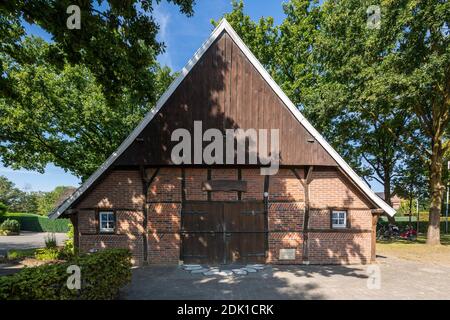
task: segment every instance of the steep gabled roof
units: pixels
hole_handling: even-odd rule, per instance
[[[301,113],[271,77],[265,69],[251,52],[227,21],[223,19],[182,70],[180,74],[169,87],[165,93],[161,96],[156,105],[144,118],[141,122],[123,142],[119,147],[77,190],[50,215],[50,218],[54,219],[58,217],[63,213],[85,192],[93,185],[112,164],[116,161],[141,133],[165,104],[199,60],[208,49],[223,32],[227,33],[279,98],[285,105],[300,124],[306,129],[337,163],[341,169],[350,179],[372,202],[391,216],[395,215],[395,210],[378,197],[331,146],[325,140]]]

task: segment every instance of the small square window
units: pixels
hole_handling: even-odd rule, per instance
[[[332,211],[332,215],[331,220],[332,224],[332,228],[346,228],[347,226],[347,212],[345,211]]]
[[[100,232],[111,233],[109,232],[114,232],[115,228],[115,219],[114,212],[110,211],[102,211],[100,212],[99,213],[99,220]]]

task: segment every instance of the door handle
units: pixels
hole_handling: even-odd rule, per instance
[[[233,235],[230,233],[225,233],[226,238],[227,237],[231,237]]]

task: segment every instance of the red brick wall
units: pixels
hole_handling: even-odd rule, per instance
[[[112,235],[106,234],[94,234],[90,235],[82,235],[80,239],[80,252],[88,252],[93,249],[99,250],[109,248],[118,248],[129,249],[132,254],[132,263],[136,265],[140,265],[144,262],[143,251],[143,244],[142,237],[140,236],[136,238],[132,236],[125,234],[116,234]]]
[[[371,229],[371,215],[370,206],[365,199],[342,174],[334,170],[327,171],[314,171],[309,190],[311,202],[311,208],[309,216],[309,239],[307,243],[310,263],[366,263],[370,261]],[[145,231],[143,225],[143,200],[140,171],[113,171],[92,188],[77,206],[81,251],[87,251],[93,248],[126,247],[132,251],[134,261],[139,264],[143,262],[143,235]],[[291,170],[282,168],[277,175],[269,177],[268,225],[269,229],[267,263],[302,263],[305,240],[303,234],[305,217],[304,212],[305,203],[303,186]],[[182,172],[180,168],[161,168],[149,188],[147,209],[148,215],[147,233],[148,245],[148,262],[155,264],[177,264],[180,256],[181,187]],[[208,169],[185,169],[186,200],[208,200],[208,193],[202,190],[202,182],[207,180]],[[260,175],[259,169],[241,169],[241,179],[247,181],[248,192],[241,192],[242,200],[263,200],[264,186],[264,177]],[[96,213],[98,208],[111,208],[116,210],[117,228],[115,235],[98,234]],[[330,212],[332,208],[346,209],[349,215],[352,232],[331,232],[330,227]],[[238,169],[215,169],[211,170],[211,179],[238,179]],[[212,201],[238,200],[238,192],[211,192]],[[293,248],[297,252],[294,260],[279,260],[279,253],[282,248]],[[152,174],[155,170],[148,170],[147,174]],[[303,177],[303,171],[298,172]]]
[[[371,251],[371,237],[370,233],[327,233],[309,233],[308,243],[309,261],[313,264],[363,264],[370,263]]]
[[[311,208],[327,208],[331,207],[350,208],[368,208],[370,205],[361,194],[360,192],[356,190],[352,183],[338,171],[330,169],[326,171],[313,171],[312,176],[312,180],[309,186],[310,200],[310,204]]]
[[[181,201],[181,182],[182,176],[180,168],[161,168],[149,188],[148,201],[172,201],[177,202]]]
[[[180,253],[180,239],[179,235],[180,229],[181,202],[182,198],[181,188],[182,172],[181,168],[161,168],[150,186],[149,191],[148,200],[152,202],[148,206],[148,263],[153,264],[178,264]],[[186,183],[186,189],[190,189],[189,196],[202,198],[203,196],[200,187],[194,187],[195,182],[201,183],[202,176],[207,172],[204,170],[191,169],[185,171]]]
[[[132,253],[134,263],[139,264],[143,263],[143,234],[144,230],[143,223],[143,215],[142,211],[116,210],[116,229],[114,234],[98,234],[98,218],[95,216],[99,213],[94,210],[83,210],[78,212],[79,237],[81,252],[88,252],[92,249],[115,248],[128,248]]]
[[[325,171],[313,171],[313,178],[309,187],[311,207],[309,217],[309,228],[318,231],[323,229],[328,232],[308,232],[308,250],[310,263],[317,264],[343,264],[366,263],[370,263],[371,247],[371,235],[372,221],[371,206],[363,195],[354,187],[352,183],[337,170],[329,170]],[[346,210],[349,217],[350,227],[350,232],[343,232],[341,231],[331,232],[331,211],[334,209],[342,209]]]
[[[269,201],[299,201],[304,202],[304,191],[301,183],[290,169],[279,169],[277,174],[269,177]]]
[[[271,231],[281,231],[279,230],[288,231],[299,231],[303,230],[304,214],[304,203],[299,202],[285,203],[269,203],[268,209],[269,229]]]
[[[269,177],[268,218],[269,238],[269,250],[267,258],[268,263],[291,264],[302,263],[303,238],[302,234],[304,219],[304,190],[302,185],[291,169],[280,169],[277,174]],[[295,249],[295,260],[279,260],[280,249]]]
[[[87,252],[93,249],[116,248],[128,248],[132,253],[134,264],[142,264],[144,259],[143,254],[143,235],[144,231],[143,222],[144,217],[142,209],[143,209],[144,197],[142,193],[142,183],[140,172],[126,170],[111,172],[106,176],[97,184],[93,188],[77,205],[78,213],[78,227],[80,252]],[[103,209],[114,210],[116,217],[116,229],[114,234],[99,234],[98,229],[98,211]]]
[[[153,203],[149,205],[148,214],[148,262],[152,264],[177,264],[180,257],[180,237],[179,237],[181,214],[181,203]]]
[[[303,237],[300,232],[273,232],[269,234],[269,238],[268,240],[269,250],[267,258],[267,263],[280,264],[298,264],[302,262]],[[295,260],[279,260],[280,249],[295,249]]]
[[[207,175],[208,169],[185,169],[186,196],[186,200],[208,200],[208,193],[202,190],[202,183],[208,180]]]
[[[247,182],[247,192],[242,192],[242,200],[263,200],[264,190],[264,177],[260,173],[260,169],[241,169],[241,179]]]
[[[129,209],[133,208],[138,209],[142,209],[144,198],[142,191],[142,180],[139,171],[123,170],[125,171],[114,171],[108,174],[86,194],[76,208],[125,208]]]

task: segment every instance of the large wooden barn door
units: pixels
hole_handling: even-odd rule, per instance
[[[182,243],[181,252],[182,260],[186,263],[223,263],[223,257],[224,246],[223,235],[223,206],[221,203],[209,202],[201,202],[197,203],[185,203],[181,218]]]
[[[264,206],[262,202],[186,202],[182,211],[181,222],[182,237],[181,258],[186,263],[204,263],[215,264],[238,263],[264,262],[266,239]]]
[[[240,263],[265,262],[265,243],[266,239],[265,235],[265,222],[264,206],[263,202],[239,202],[233,203],[224,203],[224,214],[225,250],[226,263]]]

